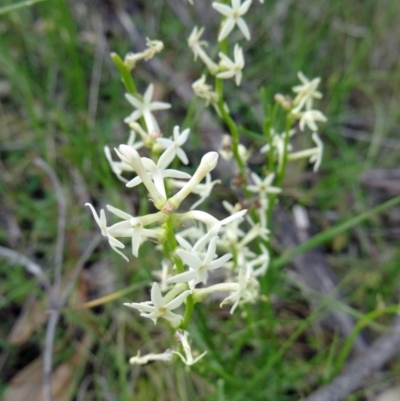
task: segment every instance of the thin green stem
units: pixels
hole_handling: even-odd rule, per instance
[[[130,71],[124,63],[120,56],[119,55],[115,53],[111,53],[111,57],[119,72],[123,84],[128,93],[134,95],[138,93],[137,89]]]
[[[382,316],[389,314],[397,314],[400,310],[400,305],[395,305],[379,310],[375,310],[369,313],[362,318],[355,326],[352,332],[347,338],[345,343],[338,356],[336,360],[334,371],[337,374],[345,362],[355,340],[358,335],[363,328],[367,326],[370,322]]]

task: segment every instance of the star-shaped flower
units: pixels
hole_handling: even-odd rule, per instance
[[[138,310],[141,312],[141,316],[151,319],[156,323],[158,318],[163,318],[169,321],[173,327],[178,327],[183,318],[182,316],[171,312],[179,307],[191,293],[189,290],[185,291],[169,302],[166,302],[157,283],[153,283],[151,291],[151,302],[133,303],[124,303],[124,305]]]
[[[227,5],[220,3],[215,2],[211,4],[217,11],[227,17],[224,21],[223,25],[218,38],[218,41],[221,41],[227,37],[233,29],[235,25],[237,25],[247,40],[250,40],[250,32],[248,27],[246,23],[242,17],[248,10],[253,0],[246,0],[242,5],[240,0],[231,0],[231,8]]]
[[[264,198],[266,197],[268,193],[272,193],[276,194],[281,192],[281,189],[277,187],[271,186],[271,184],[275,177],[276,176],[272,173],[268,175],[262,180],[256,173],[252,172],[251,176],[254,182],[254,185],[248,185],[246,188],[251,192],[260,194],[260,197]]]
[[[172,283],[189,283],[190,288],[193,289],[195,285],[201,282],[206,285],[208,277],[208,272],[219,268],[232,258],[232,254],[227,254],[215,260],[214,261],[215,255],[217,238],[215,235],[210,242],[206,253],[202,260],[198,255],[197,255],[182,249],[179,249],[175,252],[190,269],[189,271],[177,275],[169,279],[167,282]]]
[[[292,89],[297,95],[292,104],[296,107],[291,111],[294,113],[298,113],[305,106],[305,110],[312,110],[313,99],[321,99],[323,94],[316,90],[321,80],[320,78],[316,78],[310,81],[301,71],[297,74],[299,78],[303,85],[298,85],[292,88]]]
[[[107,223],[105,213],[103,209],[101,209],[100,214],[100,216],[98,216],[95,210],[91,204],[86,202],[85,206],[89,206],[92,212],[94,218],[99,227],[100,227],[102,235],[108,238],[109,243],[111,247],[115,252],[119,254],[127,261],[129,261],[129,259],[120,251],[116,248],[123,248],[125,247],[123,243],[114,238],[114,236],[110,234],[109,230],[107,227]]]
[[[164,153],[160,157],[157,164],[152,160],[148,158],[143,157],[141,160],[147,173],[153,182],[156,188],[161,195],[166,199],[166,193],[164,181],[164,178],[189,179],[191,176],[187,173],[180,171],[172,169],[166,169],[172,161],[175,156],[176,149],[175,149],[174,145],[166,149]],[[138,176],[133,179],[125,185],[130,188],[136,186],[142,182],[142,177]]]
[[[244,67],[245,63],[243,55],[243,50],[237,43],[234,48],[234,62],[228,57],[224,54],[220,52],[219,57],[221,58],[220,67],[225,70],[217,74],[217,78],[227,79],[231,78],[235,75],[235,81],[237,86],[239,86],[241,82],[242,76],[242,71]]]
[[[239,275],[239,288],[221,302],[220,307],[221,307],[226,303],[233,303],[230,313],[233,314],[234,311],[239,304],[240,300],[244,298],[249,298],[244,301],[250,301],[253,297],[252,291],[249,291],[249,284],[252,284],[253,286],[257,286],[258,282],[251,277],[251,270],[247,268],[240,268]],[[245,293],[249,292],[249,294]]]
[[[198,362],[201,358],[203,358],[207,351],[204,352],[200,355],[195,358],[193,357],[191,348],[188,339],[188,334],[190,334],[186,331],[177,331],[175,335],[176,335],[177,339],[181,342],[183,350],[185,355],[183,355],[180,353],[176,351],[172,351],[172,353],[178,355],[181,359],[187,366],[191,366]]]
[[[318,127],[316,124],[317,121],[322,122],[326,122],[327,118],[323,115],[323,113],[317,110],[308,110],[304,111],[297,114],[300,118],[299,127],[303,132],[306,124],[312,131],[318,131]]]
[[[185,143],[187,139],[191,129],[186,129],[180,133],[179,126],[175,126],[173,130],[173,139],[161,138],[157,138],[157,143],[165,149],[172,147],[175,151],[175,155],[181,160],[183,164],[187,165],[189,161],[186,154],[182,148],[181,148]]]
[[[143,116],[149,133],[151,135],[156,131],[160,131],[156,120],[152,113],[152,111],[169,109],[172,106],[168,103],[158,101],[152,102],[152,100],[154,89],[154,85],[150,84],[146,90],[142,101],[136,97],[130,94],[125,94],[126,99],[137,109],[129,116],[123,121],[129,124],[136,121]]]

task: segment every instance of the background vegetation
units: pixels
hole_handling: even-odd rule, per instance
[[[147,298],[151,270],[159,267],[159,257],[150,246],[142,248],[140,258],[126,263],[102,240],[79,269],[79,259],[99,232],[84,204],[88,200],[100,207],[108,203],[132,211],[140,207],[140,198],[135,191],[127,191],[113,175],[103,155],[103,146],[124,143],[129,133],[122,121],[130,112],[118,74],[109,57],[110,50],[122,54],[135,49],[135,40],[144,45],[144,36],[165,41],[157,77],[145,62],[134,71],[142,88],[155,81],[158,96],[174,105],[163,124],[164,133],[171,133],[175,124],[191,127],[194,134],[188,148],[194,161],[218,142],[224,127],[206,130],[198,122],[203,110],[202,102],[183,101],[182,88],[201,75],[201,64],[193,62],[185,41],[194,25],[206,25],[212,53],[220,16],[201,0],[192,8],[184,1],[85,1],[52,0],[0,14],[0,245],[20,252],[39,264],[50,281],[54,275],[58,214],[57,196],[48,174],[34,163],[38,157],[48,162],[60,181],[67,205],[61,288],[75,284],[61,313],[54,338],[53,383],[55,400],[298,400],[329,381],[341,370],[343,361],[337,358],[346,340],[335,331],[322,328],[318,321],[335,310],[345,311],[357,321],[371,312],[399,303],[399,208],[394,208],[331,238],[320,251],[339,277],[338,287],[344,296],[335,303],[297,286],[292,278],[290,263],[270,273],[263,285],[263,301],[231,316],[214,304],[196,309],[192,330],[195,348],[209,350],[206,358],[189,372],[180,364],[155,363],[139,369],[126,363],[140,349],[143,353],[162,351],[171,343],[167,327],[153,325],[122,306],[122,302]],[[399,59],[400,37],[400,2],[393,0],[327,0],[311,1],[269,0],[246,18],[252,30],[252,41],[243,43],[247,64],[241,89],[231,86],[230,105],[238,121],[253,130],[259,129],[253,118],[260,112],[259,89],[264,86],[271,103],[275,92],[289,93],[299,69],[310,77],[321,76],[324,96],[320,108],[330,119],[320,132],[326,148],[321,170],[315,176],[298,163],[290,170],[281,204],[287,211],[297,202],[306,207],[312,222],[312,235],[349,219],[400,193],[398,165],[399,161],[400,73]],[[21,265],[0,259],[0,394],[7,400],[40,399],[42,367],[50,295]],[[373,377],[361,391],[350,396],[348,400],[370,400],[383,389],[399,385],[400,365],[398,357]],[[370,342],[388,327],[393,317],[385,315],[368,320],[364,341]],[[234,197],[229,188],[228,175],[209,206]],[[248,146],[259,146],[246,137]],[[99,299],[97,307],[87,302]]]

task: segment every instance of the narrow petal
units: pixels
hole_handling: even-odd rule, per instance
[[[126,93],[125,96],[128,101],[132,105],[137,109],[139,109],[139,110],[143,108],[143,103],[138,99],[134,96]]]
[[[154,311],[155,307],[144,303],[124,303],[125,306],[136,309],[140,311],[148,312],[150,313]]]
[[[244,15],[248,10],[252,2],[252,0],[247,0],[239,7],[239,11],[240,15]]]
[[[147,88],[143,97],[143,103],[148,106],[150,103],[153,96],[154,89],[154,85],[153,84],[149,84],[149,85]]]
[[[233,77],[235,74],[236,73],[232,70],[226,70],[228,71],[221,72],[217,74],[217,78],[225,79],[229,79]]]
[[[171,108],[171,104],[165,102],[161,102],[157,101],[156,102],[152,102],[149,106],[149,110],[153,111],[158,110],[164,110],[169,109]]]
[[[180,159],[183,164],[187,165],[189,162],[188,158],[185,152],[181,148],[177,148],[176,150],[176,154],[179,159]]]
[[[163,318],[169,321],[173,327],[178,327],[183,319],[183,317],[182,316],[169,311],[167,311],[163,316]]]
[[[168,279],[167,282],[168,284],[173,283],[187,283],[195,278],[197,273],[195,270],[192,270],[187,272],[181,273],[175,276]]]
[[[165,170],[173,160],[175,156],[175,150],[174,146],[171,146],[165,150],[160,157],[157,163],[157,167],[160,169]]]
[[[243,18],[238,18],[236,22],[239,28],[243,34],[246,39],[249,40],[250,40],[251,36],[249,29],[246,23]]]
[[[165,170],[163,175],[165,179],[166,178],[185,179],[190,179],[191,177],[191,175],[185,172],[180,171],[178,170],[169,169]]]
[[[224,39],[230,34],[234,27],[235,23],[233,19],[231,18],[228,19],[224,21],[223,26],[220,33],[218,37],[218,41],[222,41]]]
[[[165,305],[163,306],[169,310],[173,310],[179,307],[191,293],[191,291],[187,290],[178,296],[176,298]]]
[[[151,300],[154,305],[156,308],[166,306],[165,304],[164,306],[164,302],[159,285],[155,282],[154,281],[151,291]]]
[[[132,254],[136,257],[138,257],[138,253],[140,245],[141,237],[143,228],[141,224],[140,224],[135,227],[134,228],[132,238]]]
[[[107,208],[110,212],[123,219],[127,219],[125,220],[132,218],[133,216],[121,210],[110,205],[106,205]]]
[[[232,8],[224,4],[215,2],[213,4],[212,2],[212,7],[217,11],[223,15],[229,17],[231,16],[233,12]]]
[[[181,146],[186,142],[188,137],[190,133],[190,129],[188,128],[181,133],[177,142],[178,142],[179,146]]]
[[[197,270],[202,264],[202,262],[199,257],[191,253],[184,250],[178,249],[176,252],[178,256],[182,259],[183,262],[191,268]]]
[[[138,176],[134,178],[133,179],[126,183],[126,187],[131,188],[136,186],[140,184],[141,182],[142,184],[142,179]]]
[[[158,138],[156,142],[164,148],[167,149],[169,147],[174,145],[174,143],[171,139],[163,138]]]
[[[214,270],[221,267],[232,258],[232,254],[226,254],[216,260],[211,262],[209,265],[208,270]]]
[[[210,264],[210,262],[214,259],[216,250],[216,246],[217,238],[216,236],[212,238],[209,244],[206,255],[204,260],[204,264]]]

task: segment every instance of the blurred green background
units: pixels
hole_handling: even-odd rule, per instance
[[[165,133],[169,135],[176,124],[192,128],[192,142],[188,144],[189,155],[197,161],[206,150],[214,149],[225,129],[201,118],[203,102],[191,100],[190,84],[202,74],[202,64],[194,61],[185,41],[194,26],[205,25],[210,54],[217,55],[215,40],[220,18],[208,2],[194,0],[194,8],[183,0],[156,1],[82,1],[50,0],[0,14],[0,245],[18,251],[40,264],[50,279],[54,273],[54,257],[57,234],[57,200],[49,177],[33,163],[36,157],[44,159],[58,175],[67,203],[67,221],[61,286],[69,284],[78,260],[98,231],[84,202],[93,202],[98,209],[108,203],[132,212],[140,206],[140,195],[126,188],[114,177],[103,154],[103,148],[126,142],[129,133],[123,120],[132,110],[124,98],[124,90],[109,54],[112,50],[120,55],[145,48],[144,37],[163,40],[165,46],[156,64],[140,63],[133,73],[141,92],[152,81],[156,86],[156,96],[172,103],[172,109],[159,118]],[[326,308],[312,310],[309,299],[288,280],[288,267],[275,273],[263,301],[231,316],[214,303],[197,308],[191,331],[195,348],[208,351],[207,357],[189,372],[180,364],[155,363],[139,369],[126,363],[137,351],[160,352],[170,345],[171,335],[166,325],[156,326],[121,306],[123,302],[147,298],[152,269],[158,269],[160,257],[149,244],[142,248],[140,258],[126,263],[110,249],[103,240],[84,264],[57,325],[54,344],[53,400],[300,400],[336,375],[335,357],[345,341],[333,331],[317,329],[316,321],[327,314]],[[400,193],[399,153],[400,81],[400,2],[393,0],[296,0],[273,0],[254,4],[246,18],[252,32],[252,41],[243,42],[246,62],[242,87],[227,83],[229,105],[237,121],[254,131],[259,130],[259,89],[263,86],[272,103],[274,93],[289,93],[299,69],[309,77],[321,76],[324,97],[318,106],[329,119],[320,132],[326,148],[322,167],[316,176],[298,164],[290,172],[282,205],[288,207],[300,202],[310,213],[313,234],[347,220]],[[394,209],[336,237],[324,246],[325,257],[338,275],[345,298],[332,307],[345,310],[357,319],[374,309],[399,303],[399,209]],[[23,267],[0,260],[0,395],[6,400],[39,400],[48,303],[46,292]],[[398,359],[349,400],[373,400],[378,390],[399,385],[400,364]],[[389,325],[392,317],[383,317],[367,328],[370,341]],[[100,306],[84,308],[78,305],[111,294]],[[235,197],[222,186],[212,201]]]

